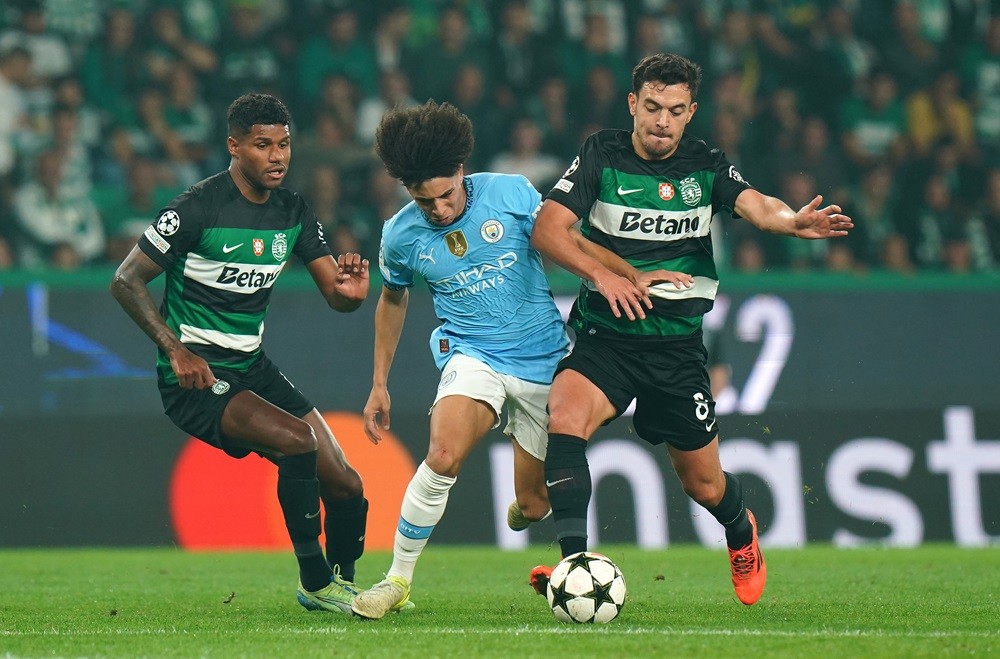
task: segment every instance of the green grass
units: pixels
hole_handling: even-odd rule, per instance
[[[725,554],[696,547],[675,547],[662,551],[644,551],[631,547],[604,547],[628,579],[629,598],[621,616],[606,627],[559,624],[525,582],[529,568],[554,556],[553,548],[540,546],[521,552],[430,545],[421,560],[413,596],[418,609],[374,622],[301,609],[294,599],[295,563],[291,555],[268,553],[188,553],[172,550],[0,550],[0,656],[122,656],[389,657],[738,656],[756,657],[1000,655],[1000,550],[974,550],[932,545],[912,550],[838,550],[827,547],[767,552],[769,583],[762,600],[751,608],[739,604],[731,590]],[[360,563],[359,581],[366,584],[379,579],[391,560],[387,554],[371,552]]]

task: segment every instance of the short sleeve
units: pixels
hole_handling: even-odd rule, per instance
[[[722,206],[732,212],[735,206],[736,200],[740,193],[752,187],[743,177],[733,164],[729,162],[722,151],[714,148],[711,152],[714,161],[715,179],[713,187],[712,202],[715,210]]]
[[[603,167],[601,153],[597,146],[599,133],[595,133],[586,140],[570,166],[545,197],[563,205],[580,217],[587,215],[599,194]]]
[[[526,177],[519,175],[511,176],[511,185],[514,189],[513,199],[516,203],[510,210],[512,215],[517,219],[518,225],[526,236],[530,237],[541,201],[541,195]]]
[[[398,290],[412,286],[414,279],[412,269],[406,264],[393,240],[392,222],[391,220],[384,225],[379,254],[379,267],[383,280],[384,286],[393,290]]]
[[[307,264],[316,259],[326,256],[332,256],[332,252],[325,238],[322,227],[316,217],[315,213],[306,202],[302,200],[297,210],[299,214],[299,222],[301,226],[300,234],[293,251],[302,262]]]
[[[138,247],[159,266],[166,270],[197,245],[203,229],[203,216],[196,209],[190,197],[176,199],[160,211],[156,218],[138,239]]]

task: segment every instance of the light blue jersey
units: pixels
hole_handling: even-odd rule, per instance
[[[383,226],[379,265],[386,287],[397,289],[413,286],[415,272],[428,281],[436,314],[444,323],[432,333],[430,345],[439,370],[455,352],[483,361],[496,371],[538,383],[551,383],[557,362],[565,355],[569,345],[565,327],[549,289],[539,254],[530,246],[530,236],[541,197],[524,176],[478,173],[463,178],[468,198],[464,213],[454,223],[440,228],[429,221],[414,201],[405,206]]]

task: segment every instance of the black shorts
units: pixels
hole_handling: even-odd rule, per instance
[[[232,397],[242,391],[249,390],[279,408],[299,418],[304,416],[313,409],[313,405],[281,374],[277,367],[262,353],[259,359],[245,372],[214,368],[213,372],[219,380],[213,388],[200,390],[183,388],[176,384],[167,384],[160,377],[158,384],[165,413],[180,429],[236,458],[244,457],[252,451],[240,446],[224,436],[221,431],[221,420],[223,412]]]
[[[700,335],[656,344],[648,347],[636,343],[578,334],[576,343],[571,353],[559,363],[556,372],[568,369],[579,372],[601,390],[616,409],[616,417],[621,415],[635,398],[636,406],[633,424],[637,435],[650,444],[666,443],[680,450],[696,450],[709,444],[719,431],[706,365],[707,353]]]

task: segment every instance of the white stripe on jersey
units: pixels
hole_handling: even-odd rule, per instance
[[[215,330],[200,328],[185,324],[181,324],[179,329],[181,333],[180,339],[182,343],[187,343],[217,346],[223,348],[250,353],[258,349],[262,343],[263,323],[260,324],[258,335],[234,335]]]
[[[590,225],[608,235],[621,238],[668,242],[709,235],[712,213],[711,206],[703,206],[682,211],[652,210],[619,205],[597,200],[593,205],[589,218]]]
[[[711,278],[700,276],[694,276],[694,285],[689,288],[676,288],[672,282],[661,283],[649,288],[650,297],[668,300],[676,300],[698,298],[715,299],[719,286],[719,282]],[[587,288],[592,291],[598,290],[591,281],[585,281]]]
[[[184,269],[184,276],[212,288],[243,294],[252,294],[263,288],[271,288],[286,263],[267,265],[254,265],[238,263],[227,263],[209,259],[192,252],[188,254]]]

